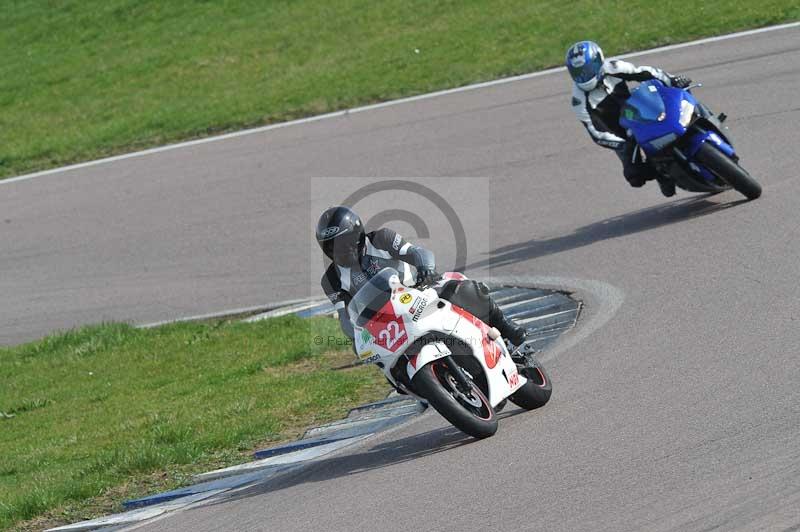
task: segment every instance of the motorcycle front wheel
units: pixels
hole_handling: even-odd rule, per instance
[[[453,425],[464,433],[479,439],[491,436],[497,431],[498,424],[494,410],[485,395],[475,383],[470,380],[471,389],[466,393],[462,392],[459,388],[456,380],[448,365],[455,363],[447,357],[427,364],[415,374],[412,383],[414,390],[428,401],[431,406]]]
[[[761,185],[756,181],[742,168],[725,154],[708,142],[704,142],[695,156],[698,161],[714,174],[727,183],[750,200],[760,197],[762,190]]]

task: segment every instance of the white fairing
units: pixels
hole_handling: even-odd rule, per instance
[[[394,379],[390,371],[400,360],[406,357],[406,351],[413,345],[415,340],[431,333],[437,333],[437,340],[425,345],[415,353],[408,352],[407,374],[410,381],[421,368],[434,361],[451,355],[451,348],[457,339],[470,348],[473,356],[480,364],[486,376],[489,402],[494,406],[500,403],[525,383],[526,379],[518,373],[501,337],[493,341],[490,336],[497,336],[487,325],[468,313],[439,298],[436,290],[432,288],[422,291],[401,286],[398,278],[389,301],[378,314],[362,327],[354,325],[357,356],[363,363],[378,363],[389,380],[402,389],[406,388]]]
[[[459,322],[452,335],[468,341],[472,349],[474,357],[480,362],[487,377],[489,388],[488,400],[494,407],[514,392],[526,382],[525,378],[517,372],[516,364],[512,360],[501,337],[496,340],[489,339],[483,331],[485,324],[475,325],[470,319],[462,318]],[[495,345],[499,355],[493,359],[488,356],[482,342],[477,342],[472,339],[486,337],[489,344]],[[494,360],[492,367],[488,366],[490,360]]]
[[[408,364],[406,368],[409,380],[413,379],[418,370],[427,364],[436,360],[452,354],[451,352],[444,342],[434,342],[423,346],[413,362]]]

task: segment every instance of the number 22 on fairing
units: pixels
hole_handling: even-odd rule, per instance
[[[393,351],[395,346],[406,334],[405,330],[400,326],[396,320],[387,323],[386,328],[379,331],[377,336],[381,345],[385,348]]]
[[[395,312],[392,301],[387,301],[385,305],[368,321],[365,327],[375,338],[374,342],[376,347],[395,353],[408,339],[408,335],[401,317]]]

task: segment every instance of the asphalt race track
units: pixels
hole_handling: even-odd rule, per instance
[[[551,356],[548,367],[555,383],[552,403],[535,414],[508,409],[495,438],[470,441],[433,414],[274,485],[256,487],[219,502],[174,514],[142,527],[146,530],[566,530],[796,530],[800,525],[800,337],[799,132],[800,27],[643,56],[635,61],[691,76],[706,85],[694,93],[714,110],[726,112],[743,165],[764,185],[763,198],[747,204],[735,191],[707,198],[680,192],[674,199],[663,199],[654,183],[638,191],[625,185],[616,156],[593,146],[570,112],[567,75],[559,73],[17,182],[0,185],[2,237],[0,343],[12,343],[62,327],[108,319],[150,321],[309,295],[309,243],[296,240],[310,234],[308,177],[321,176],[491,176],[492,276],[535,275],[600,281],[614,287],[624,299],[613,317],[582,341]],[[591,321],[603,304],[589,297],[582,321]],[[472,264],[472,276],[490,264]]]

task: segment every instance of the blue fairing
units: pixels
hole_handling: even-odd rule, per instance
[[[714,132],[708,131],[703,131],[693,136],[690,140],[687,154],[690,158],[694,156],[704,142],[709,141],[713,143],[724,153],[730,157],[735,157],[735,152],[732,146],[725,141],[721,136]]]
[[[659,81],[651,80],[641,84],[632,93],[623,107],[620,124],[631,132],[636,140],[648,156],[655,154],[674,143],[686,134],[687,130],[681,123],[681,111],[684,106],[687,112],[693,112],[698,104],[697,100],[686,90],[668,87]],[[684,142],[681,149],[690,167],[707,181],[715,181],[715,176],[704,167],[693,159],[704,142],[710,142],[729,157],[735,158],[735,150],[716,130],[707,130],[702,126],[693,128],[688,142]]]
[[[698,101],[687,91],[680,89],[668,87],[659,81],[651,80],[641,84],[633,92],[624,105],[620,121],[621,125],[632,132],[634,137],[647,154],[656,153],[682,136],[686,133],[686,129],[680,124],[681,102],[685,100],[694,106]]]

